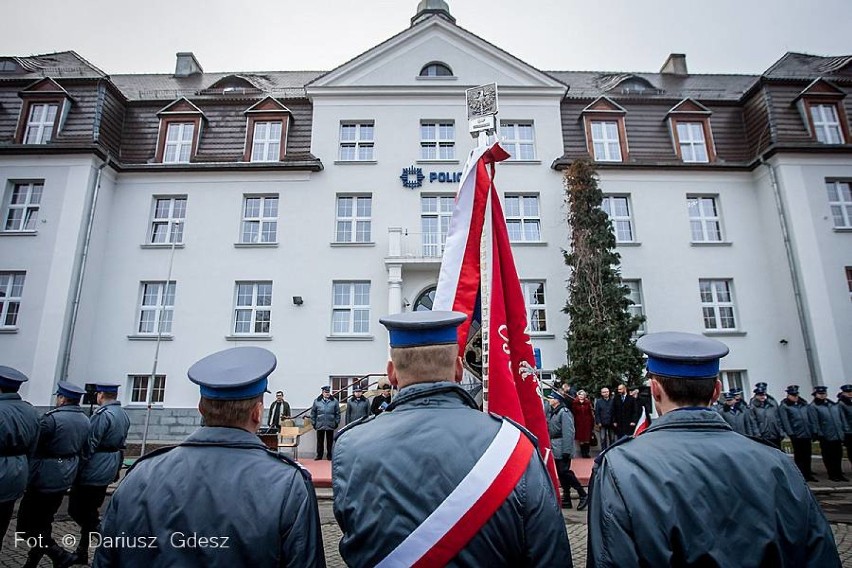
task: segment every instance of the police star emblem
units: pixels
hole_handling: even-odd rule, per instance
[[[404,187],[410,189],[415,189],[421,187],[425,178],[421,168],[411,166],[402,169],[402,172],[400,178]]]

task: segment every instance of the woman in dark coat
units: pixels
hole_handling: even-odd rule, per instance
[[[577,397],[572,406],[572,413],[574,414],[575,430],[575,439],[579,443],[581,452],[581,457],[586,458],[590,458],[590,444],[593,430],[594,420],[594,415],[591,402],[584,389],[577,392]]]

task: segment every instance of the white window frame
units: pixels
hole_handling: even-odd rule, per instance
[[[146,404],[150,396],[151,404],[162,405],[165,397],[166,375],[157,374],[154,378],[153,385],[150,380],[151,374],[145,375],[130,375],[128,388],[129,396],[128,404]]]
[[[370,162],[375,161],[375,125],[374,121],[342,121],[340,125],[339,138],[339,161],[346,162]],[[350,128],[354,128],[354,136],[350,138],[348,134]],[[353,151],[350,157],[348,150]]]
[[[252,138],[252,147],[251,162],[276,162],[280,160],[280,156],[283,127],[283,122],[271,120],[269,121],[258,121],[254,123],[254,130]]]
[[[338,194],[335,203],[336,212],[335,231],[335,243],[346,243],[363,244],[372,242],[372,194]],[[350,204],[347,210],[341,209],[345,202]]]
[[[24,144],[47,144],[52,138],[53,132],[56,122],[56,117],[59,112],[59,104],[55,103],[34,103],[29,106],[29,113],[24,138]]]
[[[44,180],[29,182],[14,182],[9,189],[5,204],[4,224],[2,229],[4,232],[33,233],[37,231],[38,216],[43,195]],[[17,212],[20,216],[14,219],[12,215]],[[18,201],[14,202],[18,194]],[[23,194],[23,199],[19,198]]]
[[[510,155],[507,161],[536,161],[535,135],[534,121],[507,121],[500,122],[500,139],[501,145]],[[526,131],[528,128],[531,135],[529,139],[522,138],[522,132]]]
[[[546,280],[521,280],[527,319],[527,327],[529,335],[546,334],[550,333],[547,324],[547,313]],[[541,301],[536,297],[539,287],[542,295]]]
[[[540,198],[539,194],[519,193],[507,193],[504,197],[504,211],[510,242],[542,242],[541,233]],[[519,235],[513,235],[512,226],[517,226]],[[530,202],[534,202],[534,210],[530,210],[528,206]],[[528,234],[527,228],[531,228],[533,234]],[[517,207],[510,204],[517,200]]]
[[[232,324],[231,328],[234,336],[269,336],[271,332],[271,320],[273,300],[273,281],[236,281],[235,285]],[[251,296],[249,304],[245,303],[245,296],[240,294],[242,287],[250,287]],[[248,323],[249,331],[238,331],[238,324]],[[249,312],[249,320],[242,320],[238,317],[241,312]],[[266,330],[262,329],[266,323]]]
[[[138,304],[135,333],[141,336],[172,336],[172,329],[174,318],[174,308],[176,288],[176,281],[170,280],[167,287],[165,281],[144,281],[140,283],[140,294]]]
[[[169,246],[174,242],[177,245],[183,245],[183,240],[187,201],[187,196],[183,195],[175,196],[153,196],[150,219],[148,226],[148,244]],[[168,201],[168,210],[162,213],[158,210],[158,203]],[[163,234],[163,240],[157,239]]]
[[[352,281],[334,281],[332,285],[332,302],[331,335],[336,336],[360,336],[369,335],[370,329],[371,305],[370,307],[371,281],[354,280]],[[361,295],[363,299],[363,286],[366,286],[366,304],[358,301],[356,290],[357,286],[361,286]],[[366,321],[366,327],[356,328],[356,311],[361,318],[361,322]],[[345,329],[337,328],[340,323],[345,323]],[[366,311],[366,320],[363,318]],[[345,318],[337,317],[344,316]]]
[[[420,126],[420,160],[425,161],[448,161],[455,160],[455,130],[454,121],[450,120],[422,120]],[[427,129],[433,129],[430,136]],[[432,155],[429,155],[431,150]]]
[[[195,122],[168,122],[164,144],[162,163],[188,163],[191,161],[195,130]],[[171,136],[174,131],[175,135]]]
[[[641,316],[646,317],[644,306],[644,297],[642,289],[642,283],[641,279],[622,279],[622,283],[629,289],[626,295],[633,303],[628,308],[628,312],[634,316]],[[647,333],[646,320],[644,320],[636,331],[636,335],[643,335]]]
[[[17,330],[20,313],[20,309],[26,277],[26,273],[19,271],[2,271],[0,274],[0,329],[5,330]]]
[[[725,237],[723,227],[718,195],[687,195],[687,205],[690,224],[690,237],[692,243],[715,242],[723,242]]]
[[[594,160],[601,162],[622,162],[622,157],[619,126],[619,121],[615,120],[591,120],[590,128],[592,139],[592,144],[594,155]],[[596,134],[596,125],[598,131]],[[614,138],[611,136],[614,132]]]
[[[684,163],[709,163],[709,153],[705,136],[703,121],[677,121],[676,126],[681,158]]]
[[[421,195],[421,248],[424,258],[440,258],[443,253],[455,203],[455,196],[446,194]],[[424,210],[424,204],[435,199],[435,210]],[[431,223],[433,219],[435,224],[434,230],[427,230],[427,220]]]
[[[702,308],[702,315],[704,330],[708,332],[733,332],[738,331],[735,299],[732,279],[699,279],[699,292]],[[725,326],[723,322],[729,320],[732,325]]]
[[[810,104],[811,117],[813,124],[817,141],[824,144],[844,144],[844,137],[837,109],[837,105],[829,103]]]
[[[240,234],[240,244],[277,244],[277,230],[279,207],[279,198],[278,194],[270,195],[259,195],[249,194],[243,196],[241,229]],[[256,211],[249,211],[249,203],[258,200],[258,206]]]
[[[747,372],[746,370],[741,369],[739,370],[726,370],[720,371],[720,379],[722,383],[722,388],[725,392],[735,388],[739,388],[743,390],[743,393],[748,393],[750,389]],[[731,380],[736,377],[735,381]]]
[[[848,181],[832,180],[826,180],[826,187],[828,195],[828,203],[833,220],[833,225],[835,229],[848,229],[852,228],[852,182]]]
[[[631,243],[636,242],[635,233],[632,217],[632,208],[630,195],[624,194],[607,194],[603,196],[601,204],[601,209],[606,213],[610,220],[612,225],[612,230],[617,243]],[[618,211],[618,205],[623,204],[627,212],[626,215]]]

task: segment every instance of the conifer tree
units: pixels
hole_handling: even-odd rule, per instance
[[[570,325],[566,335],[569,370],[573,385],[588,389],[593,395],[603,386],[612,386],[618,383],[638,383],[642,373],[643,356],[635,346],[633,338],[645,317],[630,314],[628,309],[632,302],[628,296],[629,289],[622,283],[620,275],[620,256],[615,250],[616,243],[609,217],[601,208],[603,195],[598,186],[596,170],[591,163],[578,159],[566,170],[564,180],[571,244],[569,250],[563,252],[565,263],[572,268],[569,283],[569,297],[563,311],[570,315]]]

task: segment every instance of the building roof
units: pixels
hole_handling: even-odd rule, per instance
[[[686,98],[702,100],[738,101],[759,78],[757,75],[693,74],[683,76],[670,74],[590,71],[545,71],[550,75],[569,86],[567,98],[596,98],[601,95],[625,97],[680,100]],[[644,85],[645,91],[639,91],[632,88],[635,84]]]
[[[13,79],[50,77],[55,78],[101,78],[106,77],[105,73],[73,51],[65,51],[56,53],[28,56],[7,56],[3,59],[10,59],[14,61],[23,69],[25,73],[15,72],[8,76]],[[0,79],[6,78],[4,73]]]
[[[788,52],[765,72],[764,76],[771,79],[812,79],[816,77],[825,77],[837,81],[852,81],[852,55],[830,56],[819,56],[794,52]]]
[[[131,101],[150,100],[172,100],[182,97],[195,97],[213,93],[209,91],[213,85],[228,77],[238,77],[255,86],[257,90],[248,89],[242,92],[238,89],[230,92],[235,96],[244,95],[269,95],[279,98],[305,98],[304,85],[323,73],[319,71],[271,71],[269,72],[225,72],[196,74],[186,77],[176,77],[171,74],[134,74],[112,75],[110,78],[119,90]]]

